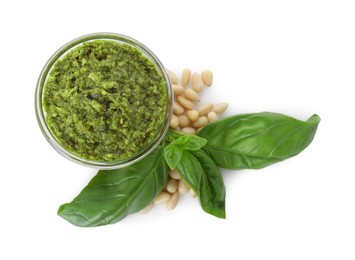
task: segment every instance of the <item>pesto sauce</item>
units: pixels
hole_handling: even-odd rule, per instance
[[[89,160],[108,162],[125,159],[133,156],[139,151],[152,142],[161,128],[164,120],[167,102],[167,92],[164,78],[157,70],[154,64],[136,48],[110,40],[94,40],[80,45],[65,54],[61,59],[56,62],[51,70],[44,87],[43,98],[43,107],[46,114],[46,123],[55,139],[67,150],[79,157]]]

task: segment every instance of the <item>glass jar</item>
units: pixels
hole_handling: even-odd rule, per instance
[[[77,38],[66,44],[53,54],[44,67],[40,75],[37,85],[35,95],[35,109],[38,122],[43,134],[51,146],[60,154],[66,158],[83,165],[104,170],[121,168],[132,164],[142,159],[155,149],[162,141],[169,127],[172,114],[173,97],[171,84],[165,69],[163,65],[153,52],[148,49],[145,45],[129,37],[123,35],[112,33],[94,33]],[[62,146],[55,136],[51,132],[46,120],[46,113],[43,107],[43,93],[48,76],[51,70],[57,61],[64,57],[67,52],[84,43],[92,40],[109,40],[128,45],[139,51],[154,64],[155,68],[164,80],[167,94],[166,101],[167,99],[164,120],[154,138],[151,142],[132,156],[121,160],[111,161],[97,161],[81,158]]]

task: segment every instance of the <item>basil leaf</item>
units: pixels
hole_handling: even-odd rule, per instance
[[[265,112],[261,113],[247,114],[229,117],[209,124],[197,133],[209,142],[202,148],[216,163],[219,167],[231,169],[259,169],[294,156],[304,150],[312,141],[316,132],[320,120],[319,116],[314,115],[306,121],[302,121],[280,114]]]
[[[164,187],[167,181],[167,175],[168,171],[167,166],[163,157],[163,148],[158,148],[145,158],[134,164],[121,169],[105,171],[100,170],[97,174],[82,191],[71,203],[63,204],[58,211],[58,215],[77,226],[90,227],[111,224],[118,222],[129,214],[137,212],[147,206],[153,199]]]
[[[174,141],[173,144],[176,145],[185,150],[194,151],[201,149],[207,142],[205,139],[195,135],[183,135]]]
[[[184,135],[182,132],[179,132],[170,128],[169,129],[165,137],[166,140],[167,138],[169,142],[173,142],[171,141],[175,140]]]
[[[164,148],[164,157],[170,169],[175,169],[177,165],[180,161],[182,156],[183,150],[179,147],[172,144],[170,144]]]
[[[183,154],[180,162],[177,166],[178,171],[183,179],[191,189],[193,189],[197,196],[199,197],[200,203],[204,211],[219,218],[225,218],[225,195],[226,193],[222,177],[218,168],[214,162],[204,151],[200,150],[192,153],[185,150]]]

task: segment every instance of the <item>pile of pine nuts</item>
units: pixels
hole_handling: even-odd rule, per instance
[[[226,111],[228,104],[226,103],[221,103],[213,105],[209,103],[200,105],[195,104],[201,101],[199,94],[206,87],[211,87],[213,80],[213,75],[211,71],[207,70],[202,71],[201,74],[195,73],[191,74],[191,69],[184,69],[182,72],[181,80],[180,84],[177,76],[172,71],[167,70],[172,86],[174,94],[174,98],[173,115],[170,124],[170,128],[186,134],[194,134],[210,122],[217,120],[220,114]],[[139,212],[143,214],[151,210],[155,204],[160,204],[165,203],[166,209],[171,210],[175,208],[179,199],[179,194],[183,195],[189,193],[190,193],[192,197],[197,197],[193,190],[189,188],[185,182],[181,178],[179,172],[175,170],[171,170],[169,173],[169,178],[166,186],[163,191],[159,193],[152,203]]]

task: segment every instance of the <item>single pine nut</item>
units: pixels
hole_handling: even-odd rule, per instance
[[[172,87],[174,95],[181,95],[183,93],[184,89],[184,87],[180,85],[172,84]]]
[[[190,119],[185,115],[179,115],[178,117],[177,115],[179,127],[182,128],[186,127],[190,125]]]
[[[173,111],[175,113],[173,114],[180,115],[184,113],[184,109],[183,106],[176,101],[174,101]]]
[[[216,112],[218,114],[220,114],[224,112],[225,112],[228,107],[228,104],[226,103],[220,103],[215,105],[214,104],[213,111]]]
[[[213,74],[212,72],[208,70],[205,70],[201,72],[201,76],[203,81],[205,85],[210,86],[212,85],[213,78]]]
[[[184,69],[182,73],[182,86],[187,86],[189,83],[191,75],[191,73],[190,69]]]
[[[190,190],[190,194],[194,199],[196,197],[196,193],[191,189]]]
[[[176,131],[180,131],[181,133],[181,128],[179,126],[174,129]]]
[[[184,91],[185,97],[186,97],[191,100],[194,101],[200,101],[200,98],[198,94],[192,89],[187,89]]]
[[[190,189],[186,184],[184,180],[179,180],[178,183],[178,190],[181,194],[185,195],[184,194],[188,193]]]
[[[198,129],[208,124],[208,120],[206,116],[201,116],[203,117],[199,117],[199,119],[193,123],[193,127],[197,129]]]
[[[176,180],[180,180],[181,178],[180,173],[176,170],[172,170],[169,172],[169,176],[174,179]]]
[[[170,122],[170,127],[174,129],[179,125],[179,121],[177,116],[173,115],[172,114],[172,118]]]
[[[174,179],[170,178],[168,181],[167,186],[167,190],[169,193],[173,193],[177,191],[177,189],[178,181]]]
[[[192,109],[194,105],[192,101],[191,101],[185,97],[181,96],[178,96],[177,99],[181,105],[188,109]]]
[[[188,134],[192,135],[196,133],[196,130],[194,128],[190,127],[186,127],[181,130],[184,134]]]
[[[188,110],[187,113],[187,115],[191,121],[196,121],[199,117],[199,113],[195,110]]]
[[[144,214],[148,212],[153,208],[154,204],[155,203],[152,203],[150,204],[141,210],[140,211],[141,214]]]
[[[192,76],[192,86],[193,90],[195,90],[197,92],[201,92],[203,89],[204,84],[202,79],[201,78],[199,74],[195,73]]]
[[[204,104],[200,106],[196,109],[198,112],[200,116],[202,116],[207,115],[211,110],[212,112],[213,106],[214,105],[207,103],[209,104]]]
[[[162,191],[162,193],[161,191],[155,199],[154,198],[154,203],[159,204],[163,203],[169,200],[171,196],[170,193],[166,192],[167,191]]]
[[[171,198],[166,202],[166,209],[171,210],[175,208],[178,202],[179,198],[179,192],[174,192],[176,193],[172,194]]]
[[[167,72],[169,77],[172,84],[178,84],[178,78],[175,74],[175,73],[167,69]]]
[[[209,122],[212,122],[218,120],[218,114],[217,116],[216,112],[212,111],[208,113],[207,117]]]

